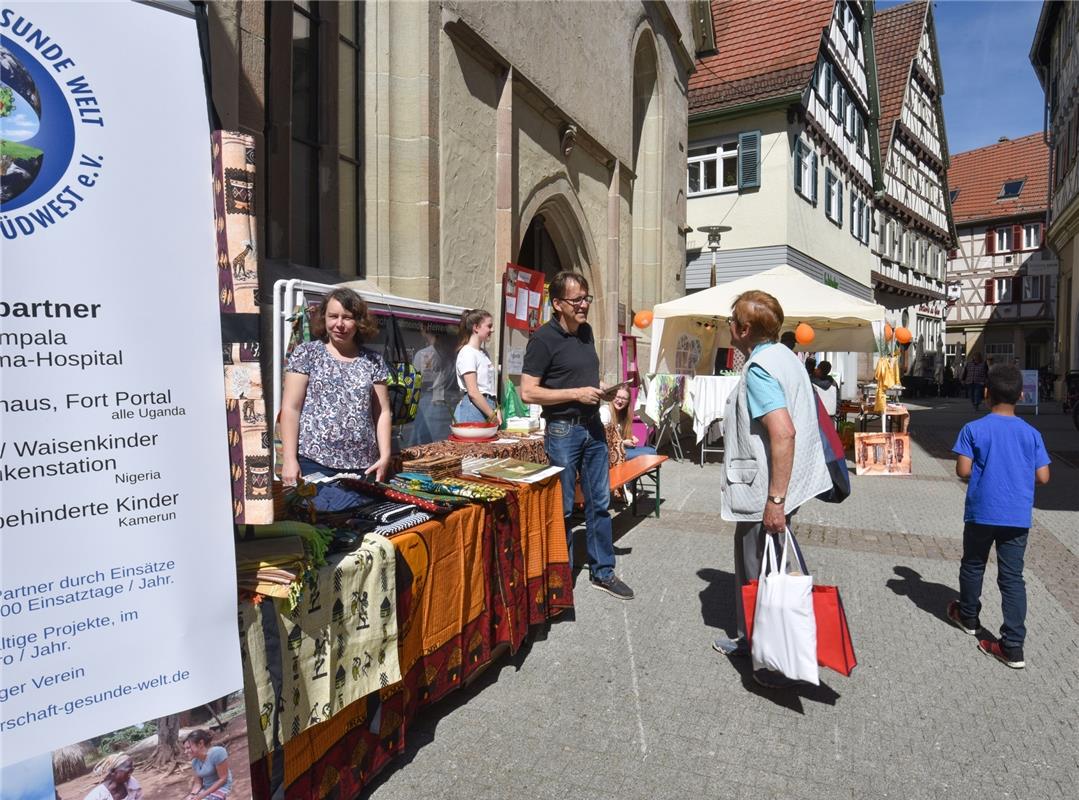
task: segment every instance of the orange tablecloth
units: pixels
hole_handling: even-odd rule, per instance
[[[557,478],[541,484],[513,486],[504,502],[466,507],[391,537],[397,553],[399,653],[402,680],[351,704],[340,713],[290,740],[276,755],[284,758],[285,798],[352,797],[404,747],[408,724],[420,708],[458,688],[469,676],[489,662],[493,649],[505,643],[515,652],[530,625],[542,622],[573,606],[571,577],[561,510],[561,489]],[[253,791],[257,797],[270,795],[273,753],[252,766]]]

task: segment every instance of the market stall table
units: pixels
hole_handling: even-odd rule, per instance
[[[409,724],[419,709],[444,697],[489,663],[497,647],[518,648],[531,625],[542,623],[573,606],[572,583],[562,517],[561,490],[557,478],[536,484],[498,485],[508,491],[504,499],[467,505],[445,516],[389,537],[395,553],[396,655],[401,679],[350,703],[331,693],[328,708],[322,703],[303,718],[278,711],[308,703],[301,680],[301,696],[280,697],[277,706],[260,705],[248,691],[248,724],[252,742],[285,742],[251,765],[255,794],[270,797],[274,788],[274,759],[283,759],[284,798],[352,797],[403,748]],[[245,672],[265,668],[274,687],[282,686],[283,672],[294,667],[293,651],[332,657],[341,644],[320,616],[313,624],[264,600],[258,609],[243,606],[240,617],[245,621]],[[337,588],[357,583],[351,572],[365,569],[366,560],[351,552],[323,566],[313,584],[319,587],[318,605],[330,608],[331,625],[342,619],[348,624],[359,624],[358,598],[338,596]],[[349,684],[353,674],[382,669],[376,647],[371,664],[361,652],[358,663],[339,664],[332,673],[326,668],[325,680],[336,688]],[[265,676],[245,675],[245,686],[266,682]],[[265,648],[265,653],[251,654],[252,646]],[[382,621],[373,607],[368,618]],[[293,726],[282,735],[281,724]]]

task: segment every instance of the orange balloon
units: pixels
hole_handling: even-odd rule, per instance
[[[634,326],[640,329],[644,329],[650,326],[653,321],[653,312],[648,310],[637,311],[634,317],[633,322]]]
[[[902,345],[909,344],[912,340],[912,333],[907,327],[900,327],[894,330],[894,334],[897,342]]]
[[[885,341],[891,341],[893,337],[893,330],[890,324],[886,323],[883,330],[884,336]]]
[[[798,344],[807,345],[811,343],[815,337],[815,330],[805,322],[799,323],[795,330],[795,338]]]

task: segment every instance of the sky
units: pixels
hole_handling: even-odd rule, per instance
[[[1002,136],[1015,138],[1043,130],[1044,94],[1028,58],[1042,5],[1041,0],[934,0],[933,10],[944,84],[943,104],[949,153],[955,154],[995,143]],[[900,3],[887,0],[877,4],[878,11]]]

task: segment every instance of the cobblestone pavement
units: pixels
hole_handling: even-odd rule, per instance
[[[540,630],[522,652],[491,667],[475,684],[424,713],[411,730],[408,750],[370,789],[375,800],[430,798],[608,798],[652,800],[663,798],[1073,798],[1079,781],[1079,585],[1079,490],[1079,434],[1058,411],[1029,420],[1042,430],[1054,460],[1051,485],[1039,490],[1027,562],[1029,605],[1025,671],[1012,671],[976,650],[975,641],[947,623],[944,606],[956,594],[964,486],[954,478],[950,447],[960,426],[973,415],[961,401],[941,401],[912,410],[915,476],[854,478],[854,494],[841,506],[810,503],[797,514],[795,528],[817,582],[841,587],[860,664],[850,679],[823,670],[821,686],[783,692],[760,689],[751,679],[747,662],[721,657],[710,648],[711,638],[732,625],[732,526],[719,520],[715,464],[670,463],[664,467],[662,519],[615,519],[620,573],[638,595],[626,603],[590,589],[586,576],[577,576],[575,617]],[[986,577],[982,622],[995,631],[1001,620],[993,564]]]

